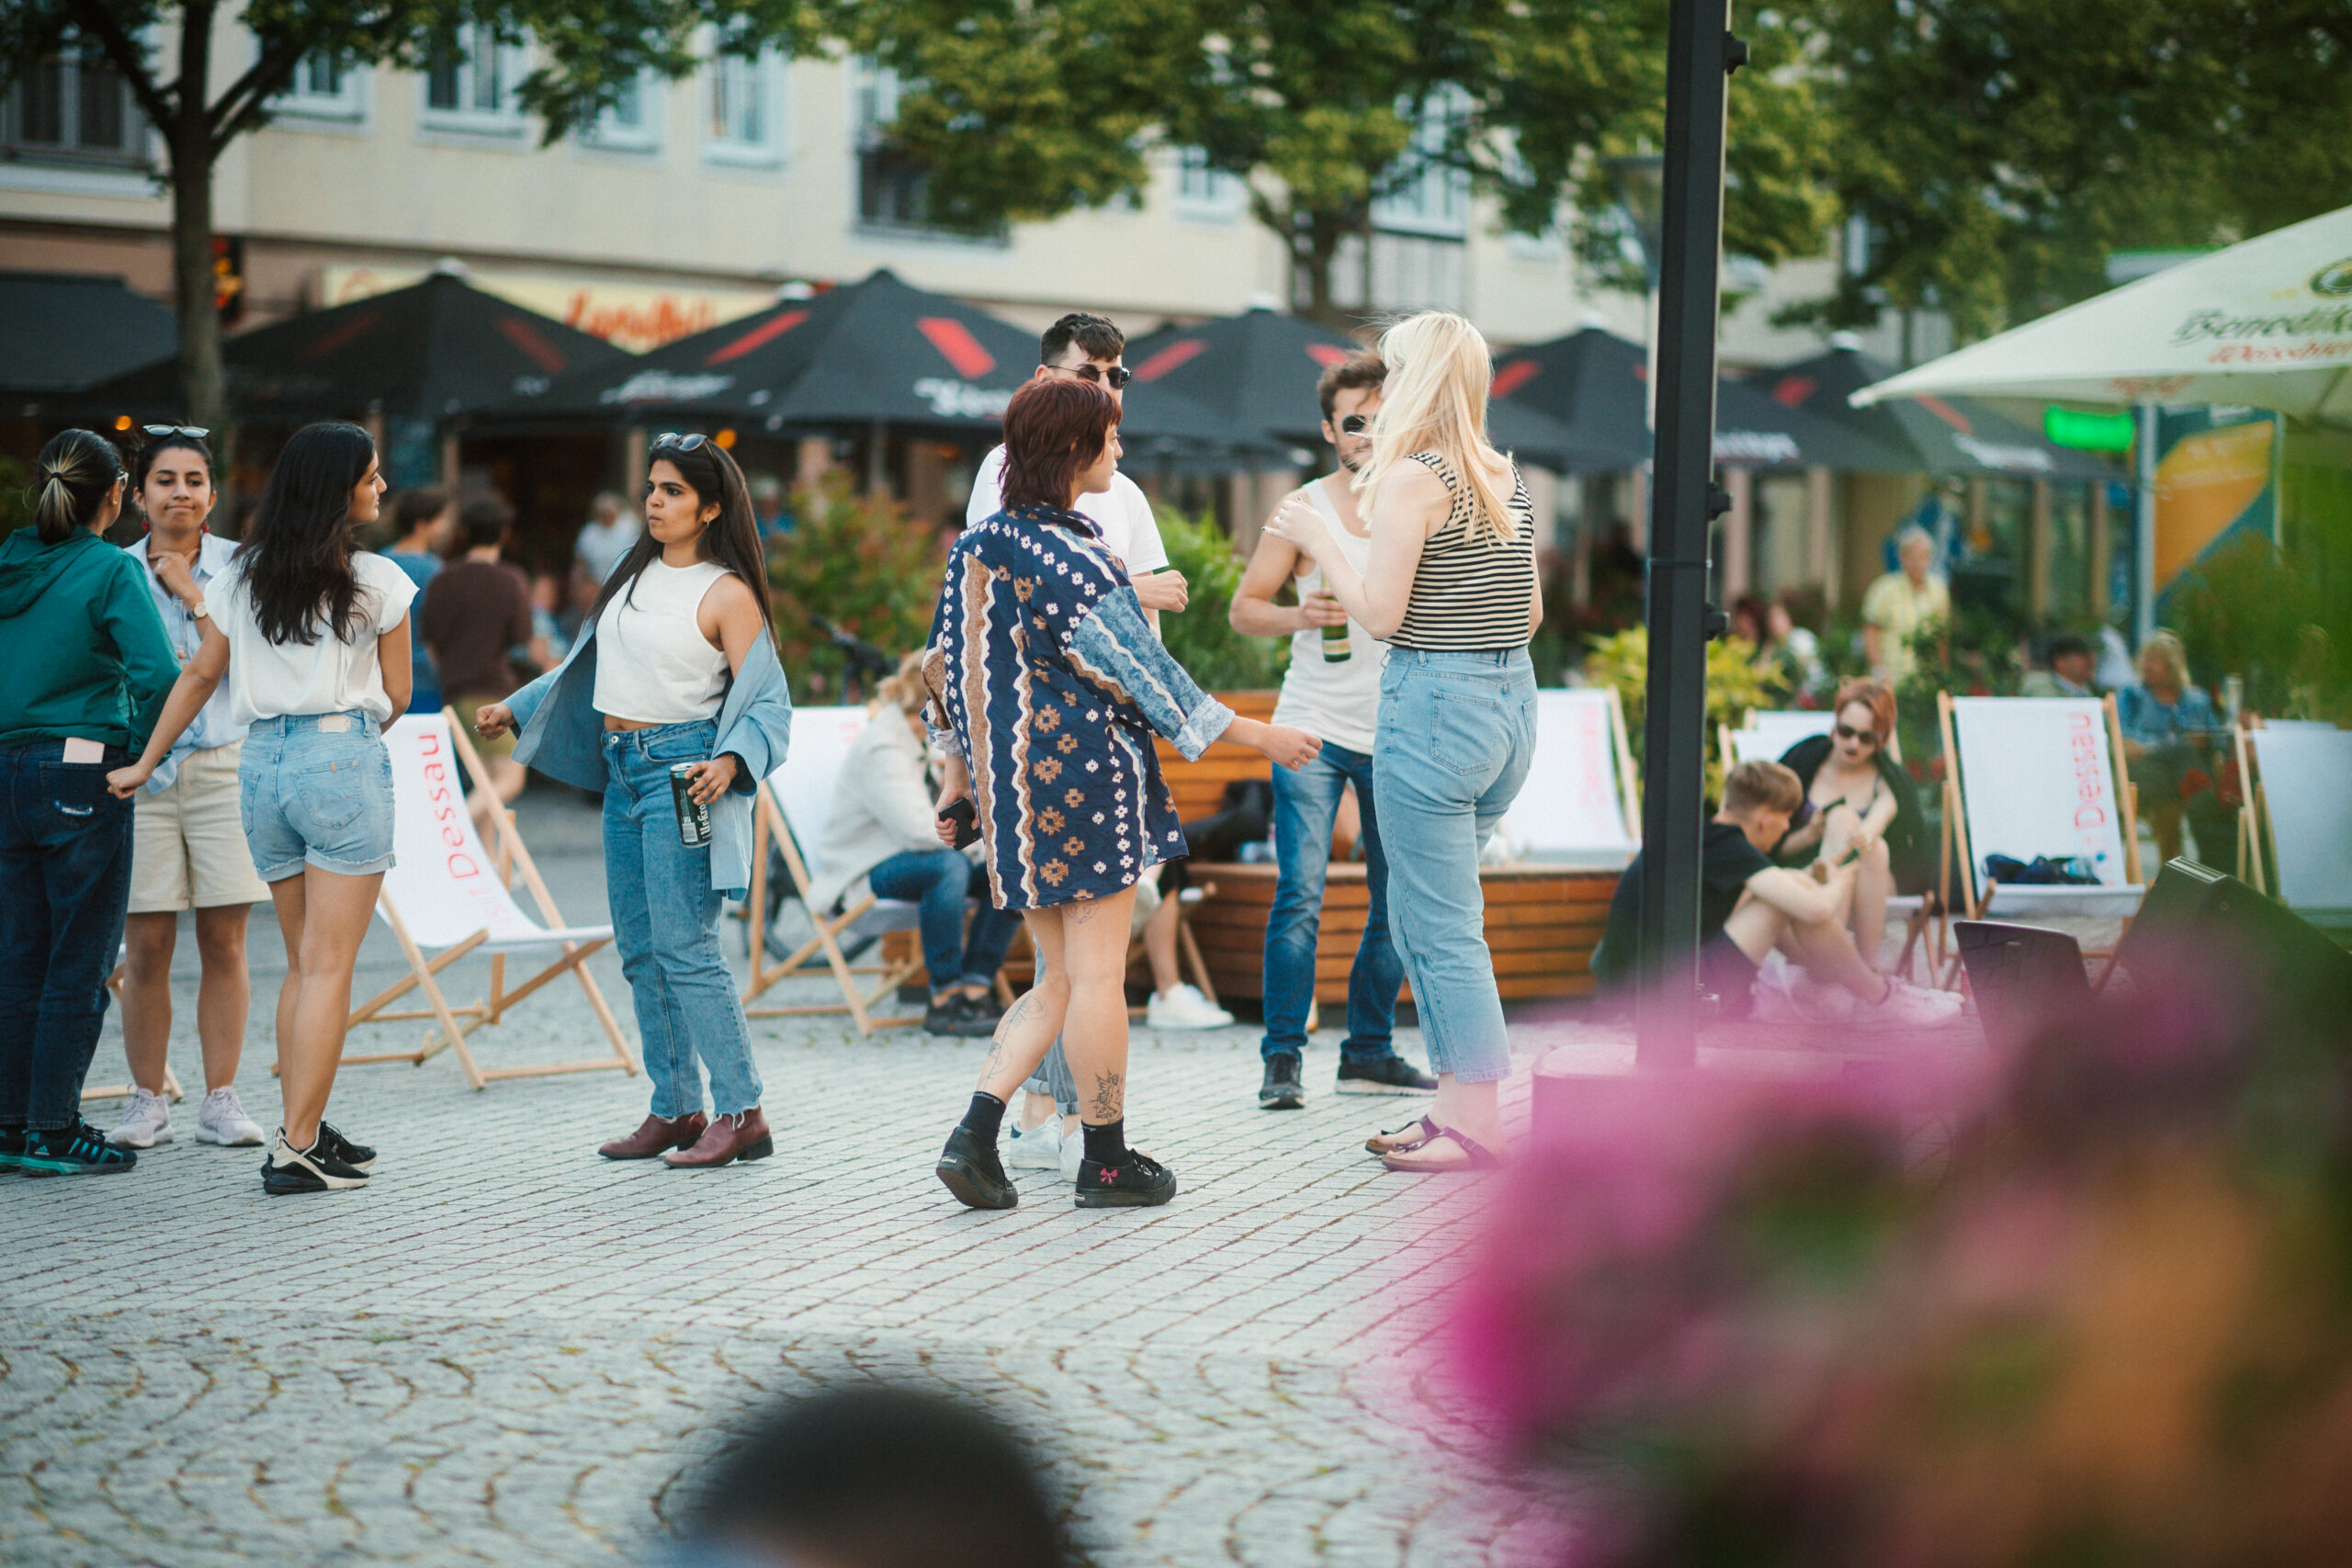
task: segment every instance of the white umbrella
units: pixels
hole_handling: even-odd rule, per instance
[[[1853,392],[1850,402],[1863,407],[1885,399],[1955,394],[2109,403],[2233,403],[2281,412],[2301,418],[2352,423],[2352,207],[2279,230],[2140,280]]]

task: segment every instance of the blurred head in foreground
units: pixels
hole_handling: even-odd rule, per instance
[[[885,1386],[825,1391],[779,1407],[740,1447],[719,1457],[709,1470],[683,1563],[783,1568],[1054,1568],[1062,1562],[1061,1531],[1029,1454],[1007,1428],[976,1408],[933,1394]]]

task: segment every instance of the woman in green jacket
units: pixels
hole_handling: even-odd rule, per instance
[[[87,430],[65,430],[41,449],[36,472],[35,525],[0,542],[0,1163],[41,1175],[129,1170],[136,1154],[112,1145],[79,1115],[81,1094],[109,997],[106,987],[124,931],[132,864],[132,805],[109,795],[105,775],[135,756],[150,736],[179,667],[137,560],[99,537],[120,513],[126,475],[113,445]]]

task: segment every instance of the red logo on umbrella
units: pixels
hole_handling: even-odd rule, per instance
[[[808,312],[805,310],[793,310],[779,314],[710,354],[706,360],[706,366],[718,365],[744,355],[788,332],[807,319]]]
[[[1793,409],[1800,408],[1810,397],[1818,384],[1811,378],[1794,375],[1782,378],[1772,389],[1770,394],[1776,401],[1787,408]]]
[[[1507,396],[1540,373],[1541,366],[1533,360],[1521,360],[1506,365],[1493,376],[1490,390],[1492,396]]]
[[[941,317],[918,318],[917,326],[923,335],[960,375],[968,379],[978,378],[994,368],[997,363],[995,357],[981,345],[963,323],[952,318]]]
[[[528,322],[515,317],[501,317],[495,323],[497,330],[544,372],[551,375],[561,371],[568,362],[566,355]]]
[[[1139,381],[1151,382],[1186,363],[1205,350],[1207,345],[1204,340],[1193,338],[1177,340],[1156,352],[1133,369],[1133,378]]]
[[[1324,344],[1306,344],[1306,352],[1319,367],[1328,367],[1348,357],[1351,350],[1338,345]]]

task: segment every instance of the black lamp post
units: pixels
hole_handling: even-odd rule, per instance
[[[1666,136],[1658,249],[1659,299],[1655,401],[1655,448],[1647,586],[1647,671],[1641,944],[1649,971],[1637,1008],[1636,1064],[1652,1071],[1688,1069],[1696,1063],[1698,897],[1703,807],[1706,645],[1720,616],[1705,601],[1709,524],[1728,503],[1712,475],[1727,76],[1746,59],[1746,45],[1729,34],[1730,0],[1670,0]]]

